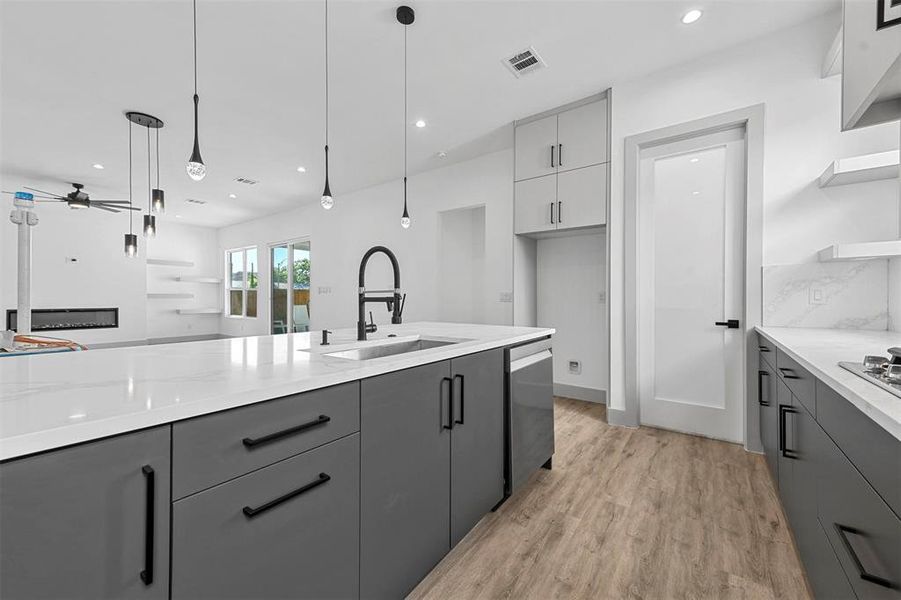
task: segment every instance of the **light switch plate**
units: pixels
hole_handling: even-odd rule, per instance
[[[331,294],[331,287],[327,286],[319,286],[317,289],[317,293],[321,295],[327,294]]]
[[[513,293],[511,292],[501,292],[499,296],[499,301],[503,303],[512,303],[513,301]]]
[[[814,305],[822,305],[827,304],[827,300],[824,288],[810,286],[809,289],[809,304]]]
[[[577,360],[568,360],[568,370],[570,374],[581,374],[581,362]]]

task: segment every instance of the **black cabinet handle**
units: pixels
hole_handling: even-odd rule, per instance
[[[145,527],[145,565],[140,574],[141,581],[146,585],[150,585],[153,581],[153,571],[154,565],[153,561],[154,547],[155,517],[155,473],[153,468],[149,465],[142,466],[142,472],[145,478],[146,490]]]
[[[558,201],[557,204],[557,220],[558,224],[563,222],[562,221],[562,201]]]
[[[779,368],[779,370],[782,374],[785,379],[801,379],[801,377],[797,376],[792,369],[788,368]]]
[[[558,144],[558,166],[562,167],[563,166],[562,155],[562,144]]]
[[[768,372],[759,369],[758,374],[758,399],[759,405],[764,406],[769,406],[770,404],[768,401],[764,401],[763,397],[764,395],[764,384],[763,382],[764,378],[769,376]]]
[[[770,348],[767,347],[762,345],[759,345],[758,348],[760,352],[767,353],[771,352]]]
[[[464,424],[464,404],[465,406],[464,376],[459,374],[453,376],[455,382],[459,377],[459,395],[460,401],[459,418],[454,421],[457,424]],[[453,386],[454,388],[457,386]]]
[[[793,406],[780,404],[778,408],[779,412],[779,452],[783,457],[791,459],[796,459],[798,458],[794,450],[787,448],[786,439],[786,414],[798,412],[791,407]]]
[[[847,533],[864,537],[866,535],[861,531],[854,528],[842,525],[838,523],[833,523],[835,529],[845,549],[850,556],[858,572],[861,579],[890,589],[898,589],[898,585],[887,579],[870,573],[865,569],[855,551],[846,536]]]
[[[243,512],[248,519],[252,518],[277,506],[287,501],[303,494],[327,482],[331,479],[329,475],[325,473],[320,473],[317,479],[299,488],[266,503],[256,508],[252,508],[248,506],[243,507]]]
[[[550,202],[550,222],[551,224],[555,224],[554,215],[554,202]]]
[[[555,167],[555,163],[554,154],[555,148],[553,144],[550,147],[551,164],[549,165],[553,168]]]
[[[718,326],[726,327],[730,329],[737,329],[741,326],[739,320],[735,319],[730,319],[726,321],[719,321],[715,322],[715,325]]]
[[[452,378],[448,377],[442,378],[441,393],[442,401],[444,397],[444,382],[448,383],[448,393],[447,397],[448,413],[448,419],[447,424],[442,423],[442,428],[448,430],[453,429],[454,420],[453,413],[453,395],[454,383]]]
[[[242,441],[245,446],[250,449],[261,445],[275,441],[280,439],[324,424],[330,422],[330,417],[326,415],[320,415],[317,419],[277,432],[257,438],[244,438]]]

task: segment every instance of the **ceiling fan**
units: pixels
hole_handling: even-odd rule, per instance
[[[79,183],[72,183],[74,190],[68,194],[64,196],[25,186],[23,189],[33,192],[37,192],[37,194],[32,194],[37,202],[66,202],[71,209],[84,209],[93,207],[102,210],[115,213],[125,210],[140,211],[139,207],[130,206],[130,201],[126,200],[92,200],[87,193],[82,191],[84,185]],[[13,195],[16,193],[10,192],[2,192]]]

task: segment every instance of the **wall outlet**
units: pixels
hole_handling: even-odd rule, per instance
[[[824,288],[810,286],[809,289],[809,304],[814,305],[822,305],[827,304],[827,300]]]
[[[512,303],[513,301],[513,293],[511,292],[501,292],[499,295],[499,302],[506,303]]]
[[[602,304],[606,303],[606,293],[602,291],[602,292],[599,293],[598,298],[598,302]]]
[[[580,361],[576,360],[568,360],[568,370],[570,374],[581,374],[581,365]]]

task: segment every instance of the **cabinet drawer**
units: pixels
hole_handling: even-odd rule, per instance
[[[896,515],[901,516],[901,441],[897,440],[848,401],[824,383],[817,381],[818,422],[887,504],[892,508]]]
[[[764,359],[772,366],[773,366],[777,363],[776,356],[777,351],[775,345],[759,333],[757,336],[758,340],[758,349],[760,353],[760,357]]]
[[[344,436],[359,430],[359,382],[354,382],[238,408],[177,423],[173,427],[173,498],[180,498],[223,482]]]
[[[815,390],[816,380],[810,373],[794,360],[779,350],[776,354],[776,366],[778,372],[800,403],[816,418],[816,411]]]
[[[175,599],[226,598],[356,598],[359,594],[359,434],[355,434],[173,503],[173,568],[171,598]],[[260,511],[248,516],[248,509]]]
[[[820,451],[823,460],[817,492],[818,517],[847,576],[858,597],[871,599],[888,598],[901,599],[901,522],[831,440],[826,439]]]

